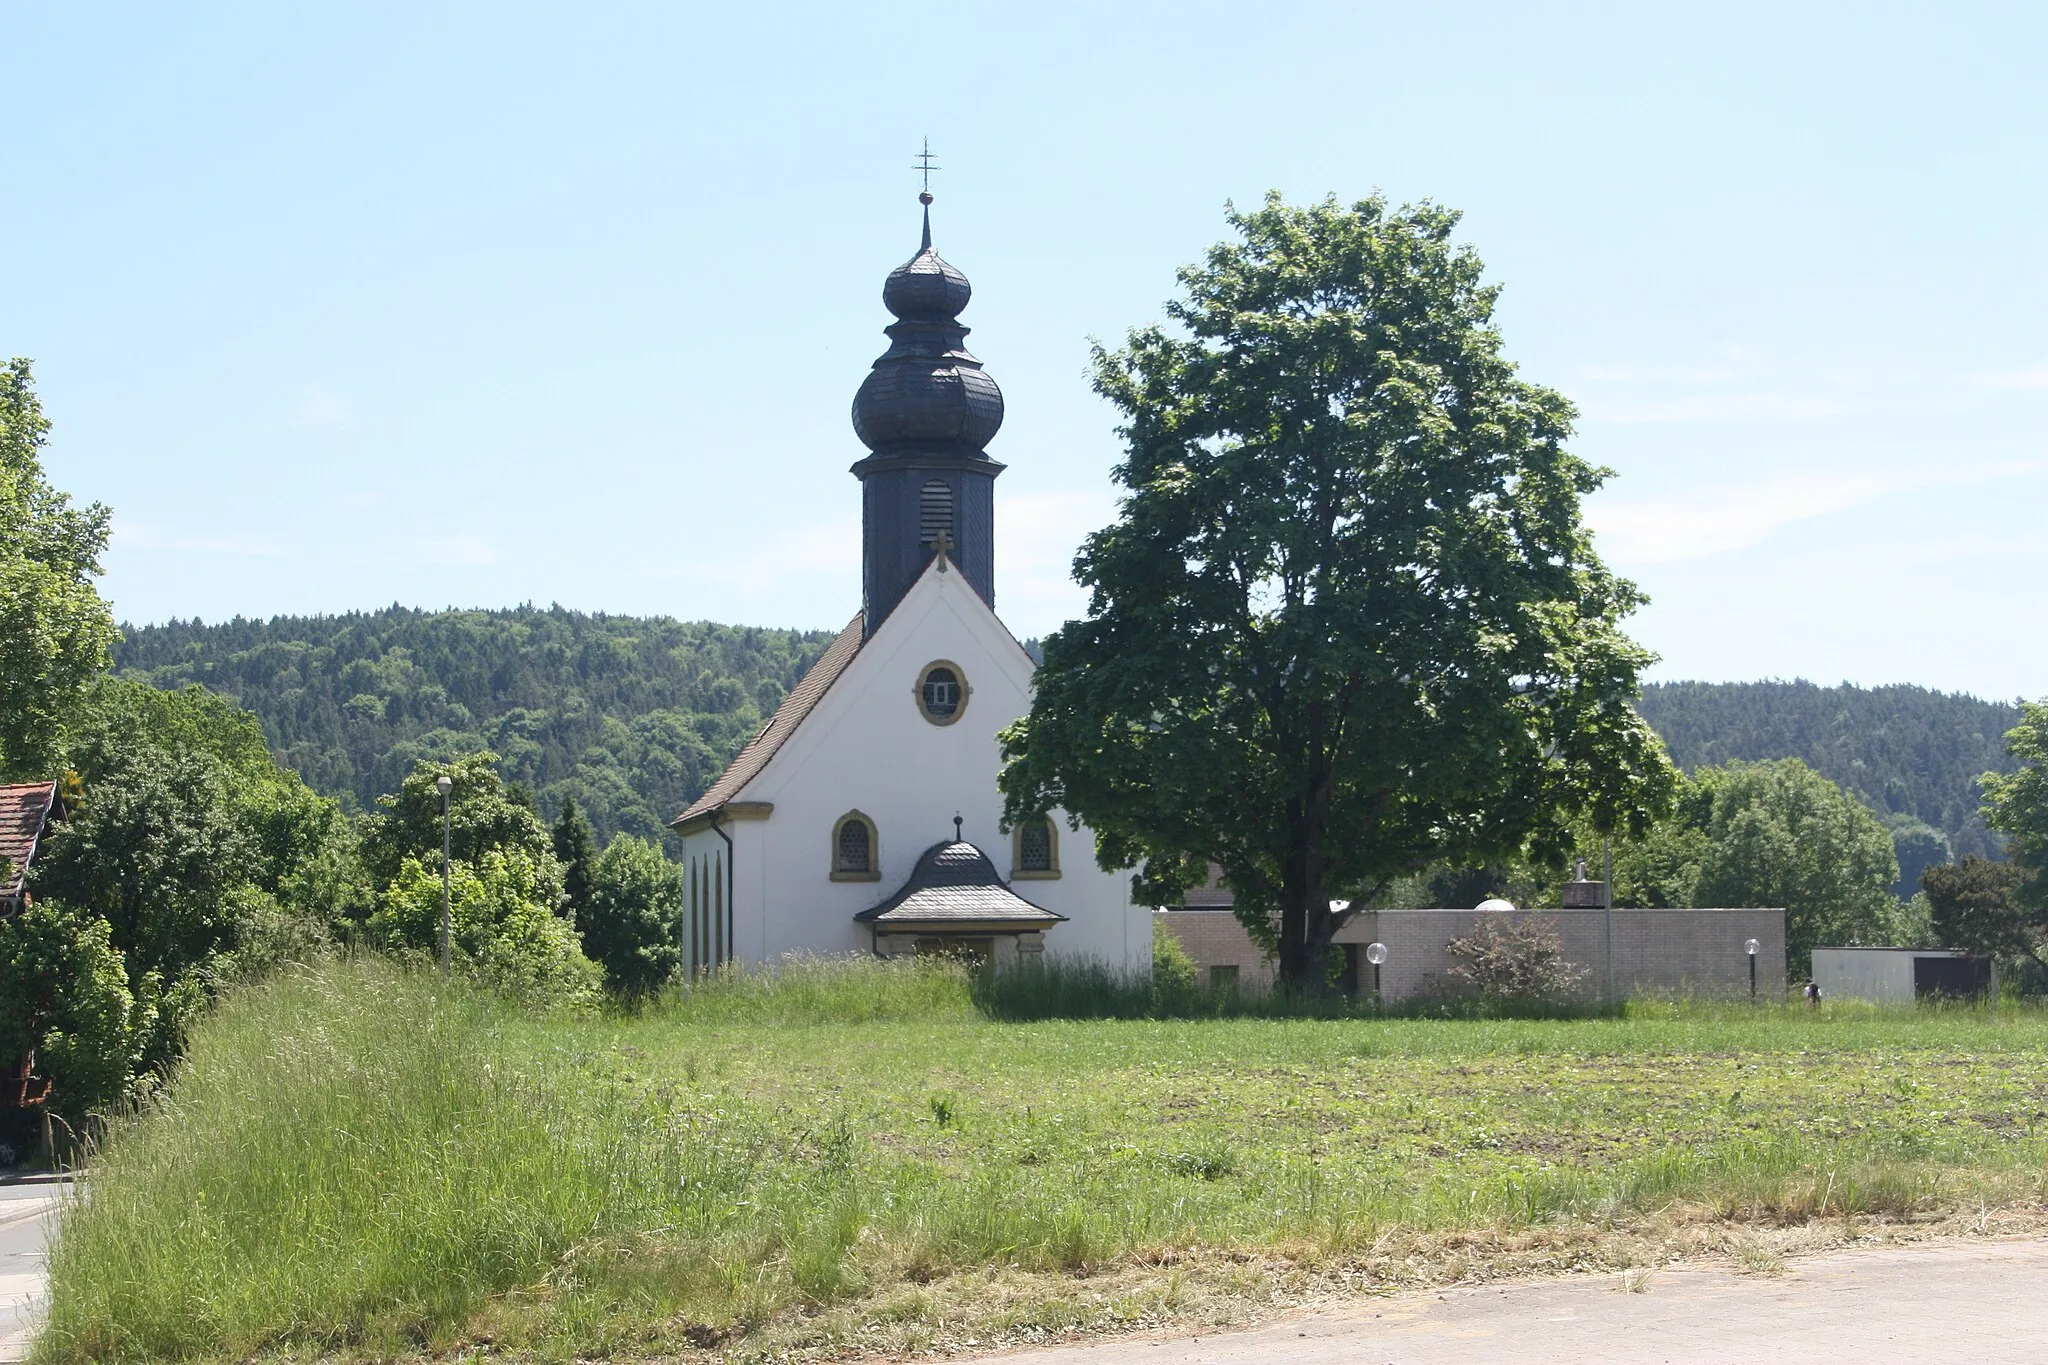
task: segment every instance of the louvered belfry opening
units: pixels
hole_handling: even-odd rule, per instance
[[[920,520],[920,545],[928,549],[936,545],[939,533],[944,530],[957,544],[957,533],[954,521],[954,502],[951,487],[942,480],[928,480],[922,487],[919,500]]]
[[[890,344],[860,386],[851,410],[855,434],[871,453],[852,467],[863,486],[863,631],[872,634],[929,566],[941,531],[950,539],[948,558],[966,584],[993,608],[993,482],[1004,467],[984,450],[1003,424],[1002,392],[964,343],[969,330],[957,320],[972,296],[968,280],[932,249],[928,211],[919,253],[889,274],[882,300],[896,320],[885,329]]]

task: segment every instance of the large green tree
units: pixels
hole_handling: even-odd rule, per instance
[[[116,637],[111,613],[94,586],[108,537],[109,510],[97,503],[78,508],[45,478],[40,456],[49,428],[34,390],[30,361],[18,358],[0,367],[0,777],[35,779],[53,775],[68,714],[109,662],[109,649]]]
[[[1896,936],[1899,903],[1890,891],[1899,874],[1892,840],[1875,814],[1848,792],[1796,758],[1767,763],[1736,763],[1697,775],[1707,806],[1704,845],[1691,903],[1702,906],[1786,908],[1788,969],[1796,976],[1808,972],[1814,946],[1881,943]]]
[[[443,846],[442,805],[435,781],[445,775],[452,781],[449,803],[449,847],[454,861],[475,864],[489,851],[517,852],[537,871],[552,911],[562,896],[562,873],[551,835],[532,806],[502,780],[494,753],[469,754],[444,764],[421,762],[403,781],[398,792],[378,798],[378,811],[364,819],[361,850],[364,863],[380,890],[394,883],[406,858],[437,869]]]
[[[2020,721],[2006,736],[2006,751],[2021,764],[2017,771],[2003,775],[1988,772],[1980,780],[1985,794],[1984,815],[1989,826],[2005,836],[2008,858],[2027,875],[2013,893],[2018,904],[2048,917],[2048,700],[2023,704]]]
[[[1442,861],[1474,866],[1522,854],[1561,858],[1575,818],[1638,830],[1667,802],[1675,777],[1658,741],[1629,705],[1649,656],[1619,629],[1641,596],[1599,562],[1579,509],[1604,474],[1565,450],[1575,412],[1559,393],[1518,379],[1492,320],[1496,294],[1473,251],[1452,245],[1456,213],[1430,204],[1391,211],[1382,199],[1292,207],[1273,194],[1257,211],[1228,215],[1236,236],[1178,275],[1184,294],[1167,306],[1175,326],[1138,329],[1116,353],[1097,348],[1094,383],[1123,415],[1122,515],[1083,544],[1074,572],[1092,592],[1088,616],[1047,637],[1031,714],[1006,733],[1005,809],[1013,820],[1058,806],[1093,827],[1104,867],[1140,866],[1140,897],[1170,903],[1214,861],[1235,893],[1238,913],[1296,988],[1322,989],[1332,935],[1348,915],[1333,899],[1372,896],[1395,879]]]

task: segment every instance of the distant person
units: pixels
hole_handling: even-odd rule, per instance
[[[1804,992],[1805,1000],[1809,1007],[1817,1008],[1823,994],[1815,981],[1810,981],[1805,985]]]

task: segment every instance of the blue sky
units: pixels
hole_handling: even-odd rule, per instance
[[[1081,609],[1065,568],[1079,537],[1112,516],[1113,417],[1086,387],[1087,342],[1158,318],[1175,269],[1221,235],[1224,201],[1370,193],[1451,203],[1504,293],[1499,321],[1522,371],[1580,403],[1579,450],[1617,473],[1588,507],[1605,554],[1652,595],[1632,630],[1665,658],[1655,676],[1912,682],[2000,697],[2048,693],[2048,265],[2046,10],[2038,6],[1033,5],[964,6],[48,6],[9,13],[0,350],[36,358],[59,483],[116,509],[106,588],[124,620],[523,602],[778,625],[837,626],[858,606],[857,489],[847,403],[882,342],[881,278],[917,245],[912,154],[927,135],[938,155],[936,243],[975,283],[972,344],[1008,396],[999,489],[998,609],[1019,634],[1038,634]]]

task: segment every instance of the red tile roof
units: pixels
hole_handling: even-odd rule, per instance
[[[720,778],[696,801],[670,824],[673,828],[716,809],[735,799],[762,770],[820,701],[862,647],[864,616],[858,612],[780,705],[765,726],[745,745]]]
[[[0,785],[0,857],[10,866],[0,877],[0,897],[12,898],[20,895],[25,874],[53,811],[61,818],[62,810],[55,781],[36,783]]]

